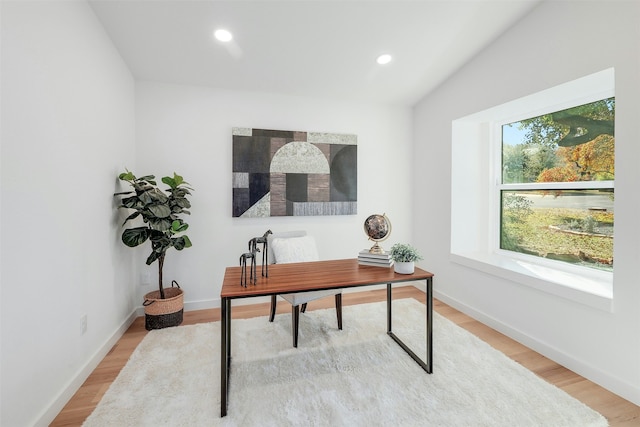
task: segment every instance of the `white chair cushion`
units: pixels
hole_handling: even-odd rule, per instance
[[[302,230],[296,230],[294,231],[290,231],[278,232],[268,235],[267,239],[268,243],[268,248],[267,252],[268,256],[268,263],[273,264],[275,263],[275,256],[273,252],[273,244],[272,246],[273,239],[280,238],[284,238],[301,237],[307,235],[306,231]]]
[[[313,261],[318,261],[319,257],[314,238],[311,236],[301,236],[303,237],[280,238],[274,238],[271,242],[276,264]]]
[[[302,292],[291,294],[280,294],[281,297],[287,301],[292,305],[295,306],[307,303],[311,301],[325,297],[342,293],[342,289],[337,289],[335,290],[328,290],[318,291]]]

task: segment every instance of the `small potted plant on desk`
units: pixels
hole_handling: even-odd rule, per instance
[[[169,187],[165,192],[158,188],[154,175],[138,177],[128,171],[119,175],[119,179],[126,182],[132,187],[131,191],[117,193],[113,195],[121,197],[119,208],[134,210],[125,220],[124,224],[137,218],[142,219],[144,225],[125,229],[122,235],[122,242],[129,247],[135,247],[147,241],[151,242],[151,252],[146,261],[147,266],[158,261],[158,290],[147,293],[143,304],[145,311],[145,327],[148,330],[180,325],[183,319],[183,293],[176,281],[172,281],[172,287],[165,289],[163,285],[163,269],[166,251],[172,247],[180,251],[193,245],[187,235],[177,235],[187,230],[188,224],[178,216],[191,213],[187,210],[191,205],[187,197],[192,189],[182,177],[174,173],[173,177],[163,177],[161,181]]]
[[[394,262],[394,272],[402,274],[413,274],[415,267],[415,261],[422,260],[422,257],[415,248],[408,244],[399,243],[393,245],[390,250],[390,255]]]

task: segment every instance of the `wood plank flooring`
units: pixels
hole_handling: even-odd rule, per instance
[[[438,300],[434,300],[434,310],[460,326],[466,329],[547,381],[555,385],[600,413],[607,418],[611,427],[631,427],[640,425],[640,407],[610,392],[475,320]],[[133,351],[146,334],[143,316],[135,321],[63,409],[50,426],[80,426],[91,413],[127,361]],[[343,295],[343,306],[381,301],[386,300],[386,290],[370,290],[356,293],[347,293]],[[185,312],[183,325],[218,321],[220,317],[220,309]],[[268,315],[269,307],[268,303],[233,307],[233,318],[248,318]],[[414,298],[424,303],[426,294],[411,286],[394,288],[394,298]],[[331,297],[309,303],[308,310],[327,308],[333,307],[334,301]],[[278,313],[289,313],[291,305],[283,301],[278,306]]]

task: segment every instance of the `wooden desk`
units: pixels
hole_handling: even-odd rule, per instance
[[[226,269],[220,296],[221,296],[221,418],[227,414],[229,377],[231,360],[231,301],[235,299],[319,290],[387,284],[387,334],[393,339],[428,373],[432,373],[432,329],[433,321],[432,282],[433,274],[416,267],[414,274],[410,275],[396,274],[392,268],[387,268],[359,265],[356,259],[338,260],[269,265],[269,278],[259,276],[256,286],[249,283],[246,288],[240,285],[241,267],[230,267]],[[425,280],[427,292],[426,299],[426,362],[421,359],[392,332],[392,283]]]

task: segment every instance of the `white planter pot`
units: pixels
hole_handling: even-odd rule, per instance
[[[396,273],[403,274],[413,274],[414,272],[415,264],[412,260],[411,262],[394,262],[394,270]]]

